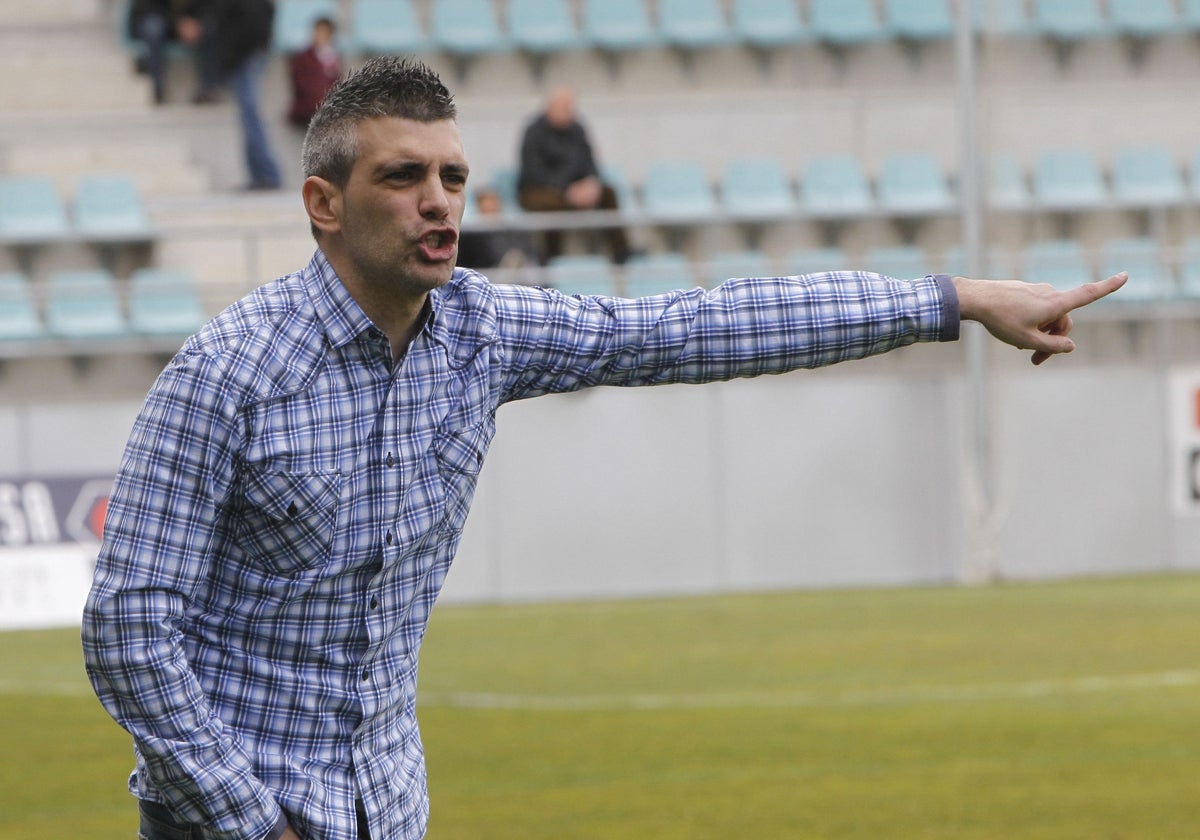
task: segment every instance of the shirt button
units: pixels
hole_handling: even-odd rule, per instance
[[[370,602],[370,609],[374,610],[379,607],[379,602],[377,598],[372,598]]]
[[[386,464],[389,468],[394,466],[394,460],[393,453],[389,452],[386,458]]]
[[[370,673],[368,668],[364,668],[361,675],[361,678],[364,682],[369,680]]]
[[[393,542],[393,533],[389,530],[386,536],[386,543],[390,546]]]

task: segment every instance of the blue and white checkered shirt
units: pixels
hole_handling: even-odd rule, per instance
[[[84,617],[84,646],[89,675],[106,709],[135,736],[136,767],[129,784],[137,796],[167,804],[180,819],[207,826],[206,838],[264,838],[282,830],[284,817],[306,840],[350,840],[356,837],[355,798],[362,797],[375,838],[421,838],[429,816],[425,766],[415,713],[418,650],[434,603],[456,548],[502,402],[590,386],[701,382],[831,364],[912,343],[958,337],[957,298],[946,276],[904,281],[858,272],[728,282],[717,289],[684,291],[633,300],[569,296],[539,288],[495,285],[465,269],[431,294],[427,320],[399,365],[392,364],[388,339],[366,318],[319,251],[304,270],[262,287],[225,311],[188,342],[157,379],[134,426],[109,506],[102,547]]]

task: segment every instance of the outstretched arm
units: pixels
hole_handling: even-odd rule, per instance
[[[1059,291],[1048,285],[1009,281],[982,280],[959,277],[952,278],[958,294],[961,319],[980,322],[996,338],[1017,348],[1034,350],[1031,360],[1037,366],[1055,354],[1072,352],[1075,346],[1069,336],[1072,326],[1071,311],[1095,301],[1119,289],[1128,279],[1127,273],[1122,272],[1103,281],[1088,283],[1069,290]]]

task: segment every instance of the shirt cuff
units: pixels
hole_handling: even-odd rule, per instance
[[[942,342],[958,341],[960,335],[960,324],[961,320],[958,295],[951,276],[946,274],[932,275],[939,287],[942,299],[942,329],[938,340]]]
[[[275,824],[263,840],[278,840],[288,828],[289,824],[286,816],[282,811]]]

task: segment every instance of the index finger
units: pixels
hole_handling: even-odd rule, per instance
[[[1120,289],[1128,279],[1128,272],[1122,271],[1102,281],[1087,283],[1062,293],[1062,299],[1065,304],[1065,312],[1084,306],[1102,298]]]

